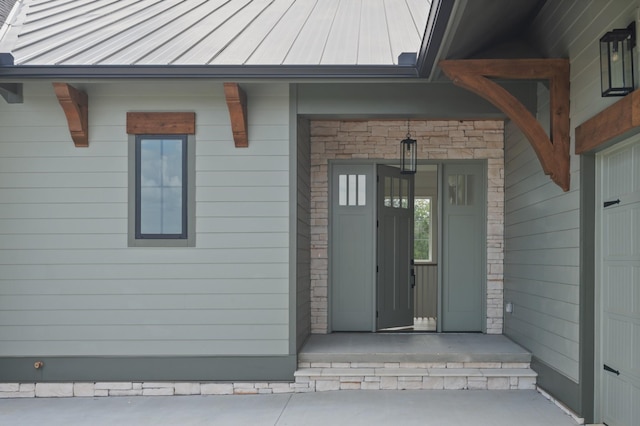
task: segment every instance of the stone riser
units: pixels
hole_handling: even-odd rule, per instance
[[[524,390],[536,388],[536,378],[531,376],[516,376],[512,375],[496,376],[454,376],[330,376],[296,376],[296,381],[301,387],[305,386],[312,392],[339,390],[475,390]]]
[[[438,389],[457,390],[467,389],[482,390],[535,389],[537,374],[529,368],[529,363],[478,362],[456,363],[357,363],[353,362],[311,363],[301,362],[295,376],[300,387],[306,386],[311,391],[348,390],[392,390],[425,389],[434,390]]]

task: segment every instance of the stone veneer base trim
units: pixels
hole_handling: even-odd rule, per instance
[[[428,390],[504,390],[535,389],[537,374],[529,368],[529,363],[472,362],[466,363],[361,363],[342,363],[301,363],[293,382],[88,382],[32,383],[0,383],[0,398],[67,397],[159,396],[188,395],[233,395],[317,392],[335,390]]]

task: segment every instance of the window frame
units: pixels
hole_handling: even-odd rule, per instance
[[[129,134],[128,147],[129,166],[128,171],[129,178],[128,217],[128,247],[195,247],[195,136],[191,134],[167,134],[137,133]],[[183,225],[181,234],[141,234],[140,229],[140,170],[139,166],[140,158],[140,140],[151,139],[181,139],[183,143],[182,169],[183,177],[183,196],[182,217]]]

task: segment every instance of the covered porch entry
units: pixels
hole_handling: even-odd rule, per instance
[[[479,245],[471,253],[480,255],[478,277],[482,283],[477,290],[478,325],[472,327],[464,326],[441,331],[478,331],[490,334],[502,334],[503,276],[502,272],[504,244],[504,143],[503,124],[502,120],[446,121],[410,120],[411,136],[418,140],[418,157],[422,164],[451,164],[468,162],[482,164],[483,170],[478,184],[486,198],[480,203],[484,209],[479,227],[484,232]],[[311,334],[351,330],[334,326],[333,300],[341,300],[332,277],[332,258],[335,248],[332,244],[331,225],[335,225],[331,218],[332,164],[346,163],[393,164],[399,158],[399,141],[407,135],[407,120],[317,120],[309,120],[309,133],[311,152],[311,301]],[[421,271],[436,270],[434,258],[430,264],[416,267],[416,284],[420,284]],[[370,309],[370,321],[375,322],[375,309]],[[375,283],[375,268],[369,282]],[[371,244],[360,242],[362,247],[370,248]],[[374,302],[370,301],[362,304],[372,307]],[[425,294],[416,291],[418,299]],[[371,183],[373,175],[365,180]],[[370,327],[367,331],[373,331],[377,327]],[[441,197],[449,196],[442,191]],[[372,224],[372,236],[375,232]]]

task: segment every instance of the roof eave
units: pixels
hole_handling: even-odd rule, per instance
[[[163,79],[182,78],[251,79],[314,79],[321,78],[362,79],[372,78],[376,79],[395,78],[418,78],[418,70],[413,66],[383,65],[247,65],[219,65],[215,66],[197,65],[131,66],[115,65],[111,66],[97,65],[0,65],[0,79],[76,79],[80,78],[137,79],[159,78]]]
[[[428,22],[423,36],[421,45],[417,60],[417,71],[420,77],[430,77],[432,74],[440,54],[441,47],[445,38],[448,26],[457,0],[433,0]]]

